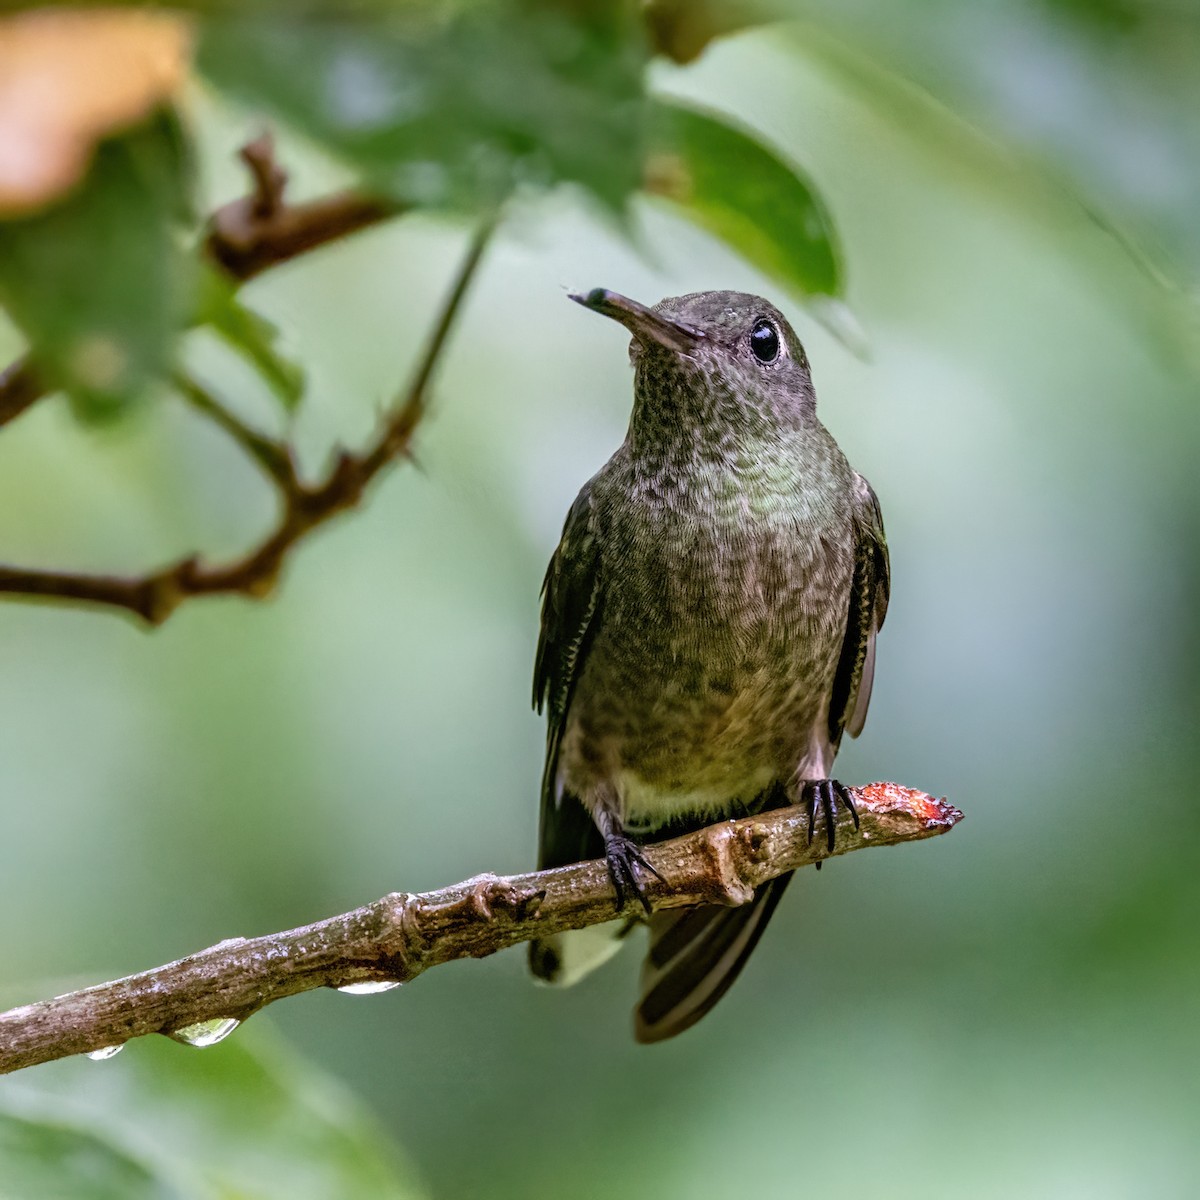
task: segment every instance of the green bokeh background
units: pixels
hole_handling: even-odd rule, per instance
[[[789,301],[813,363],[822,417],[880,495],[891,543],[894,589],[867,731],[838,761],[844,780],[894,779],[950,798],[968,817],[949,838],[840,860],[797,881],[742,981],[711,1017],[679,1040],[646,1050],[629,1037],[636,968],[632,952],[568,993],[533,988],[520,953],[444,967],[386,996],[305,995],[258,1015],[365,1099],[437,1197],[783,1196],[1190,1197],[1200,1188],[1200,1023],[1196,594],[1200,579],[1200,418],[1194,314],[1055,180],[813,27],[743,34],[685,71],[659,68],[658,85],[729,110],[764,133],[813,175],[843,233],[851,307],[872,349],[864,362]],[[14,1003],[152,965],[221,939],[300,924],[379,896],[532,865],[543,727],[527,705],[540,579],[571,498],[623,437],[631,390],[622,332],[565,302],[566,291],[603,284],[645,300],[714,286],[779,293],[717,243],[648,205],[637,208],[641,253],[569,193],[519,209],[492,248],[445,363],[413,466],[388,475],[365,509],[304,545],[272,602],[196,601],[152,635],[106,613],[19,604],[0,606],[0,902],[6,915],[0,999]],[[229,555],[270,522],[270,492],[220,435],[174,402],[151,405],[114,428],[82,428],[61,399],[41,404],[0,436],[0,546],[13,563],[133,571],[193,548]],[[333,441],[361,442],[419,345],[466,241],[463,227],[412,217],[271,273],[243,294],[282,325],[312,374],[295,433],[314,471]],[[242,189],[229,156],[251,127],[246,115],[198,94],[208,201]],[[194,368],[264,422],[277,415],[261,385],[214,343],[194,339]],[[328,186],[333,171],[287,144],[301,188]]]

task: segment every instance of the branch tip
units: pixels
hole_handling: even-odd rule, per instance
[[[268,129],[240,148],[239,155],[251,173],[253,186],[251,198],[255,215],[264,220],[274,217],[282,210],[284,193],[288,180],[287,172],[276,162],[273,132]]]

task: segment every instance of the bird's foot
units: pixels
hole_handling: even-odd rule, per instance
[[[652,911],[650,902],[639,876],[639,871],[647,873],[665,883],[663,876],[648,862],[639,844],[623,832],[614,832],[605,837],[605,858],[616,895],[618,911],[623,911],[629,899],[636,898],[648,916]]]
[[[838,801],[850,812],[855,828],[859,829],[859,818],[852,790],[835,779],[806,780],[801,793],[806,810],[809,828],[808,840],[811,845],[816,829],[818,807],[825,816],[828,849],[831,854],[835,848],[836,825],[836,806]]]

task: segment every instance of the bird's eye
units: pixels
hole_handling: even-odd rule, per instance
[[[750,343],[754,354],[761,363],[768,364],[774,361],[778,356],[780,347],[779,336],[775,326],[769,321],[761,318],[753,327],[750,337]]]

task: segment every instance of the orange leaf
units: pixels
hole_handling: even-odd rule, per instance
[[[113,9],[40,9],[0,19],[0,218],[27,213],[56,199],[81,179],[90,162],[95,143],[112,132],[136,123],[175,93],[185,76],[190,56],[190,29],[182,18],[167,13]]]

